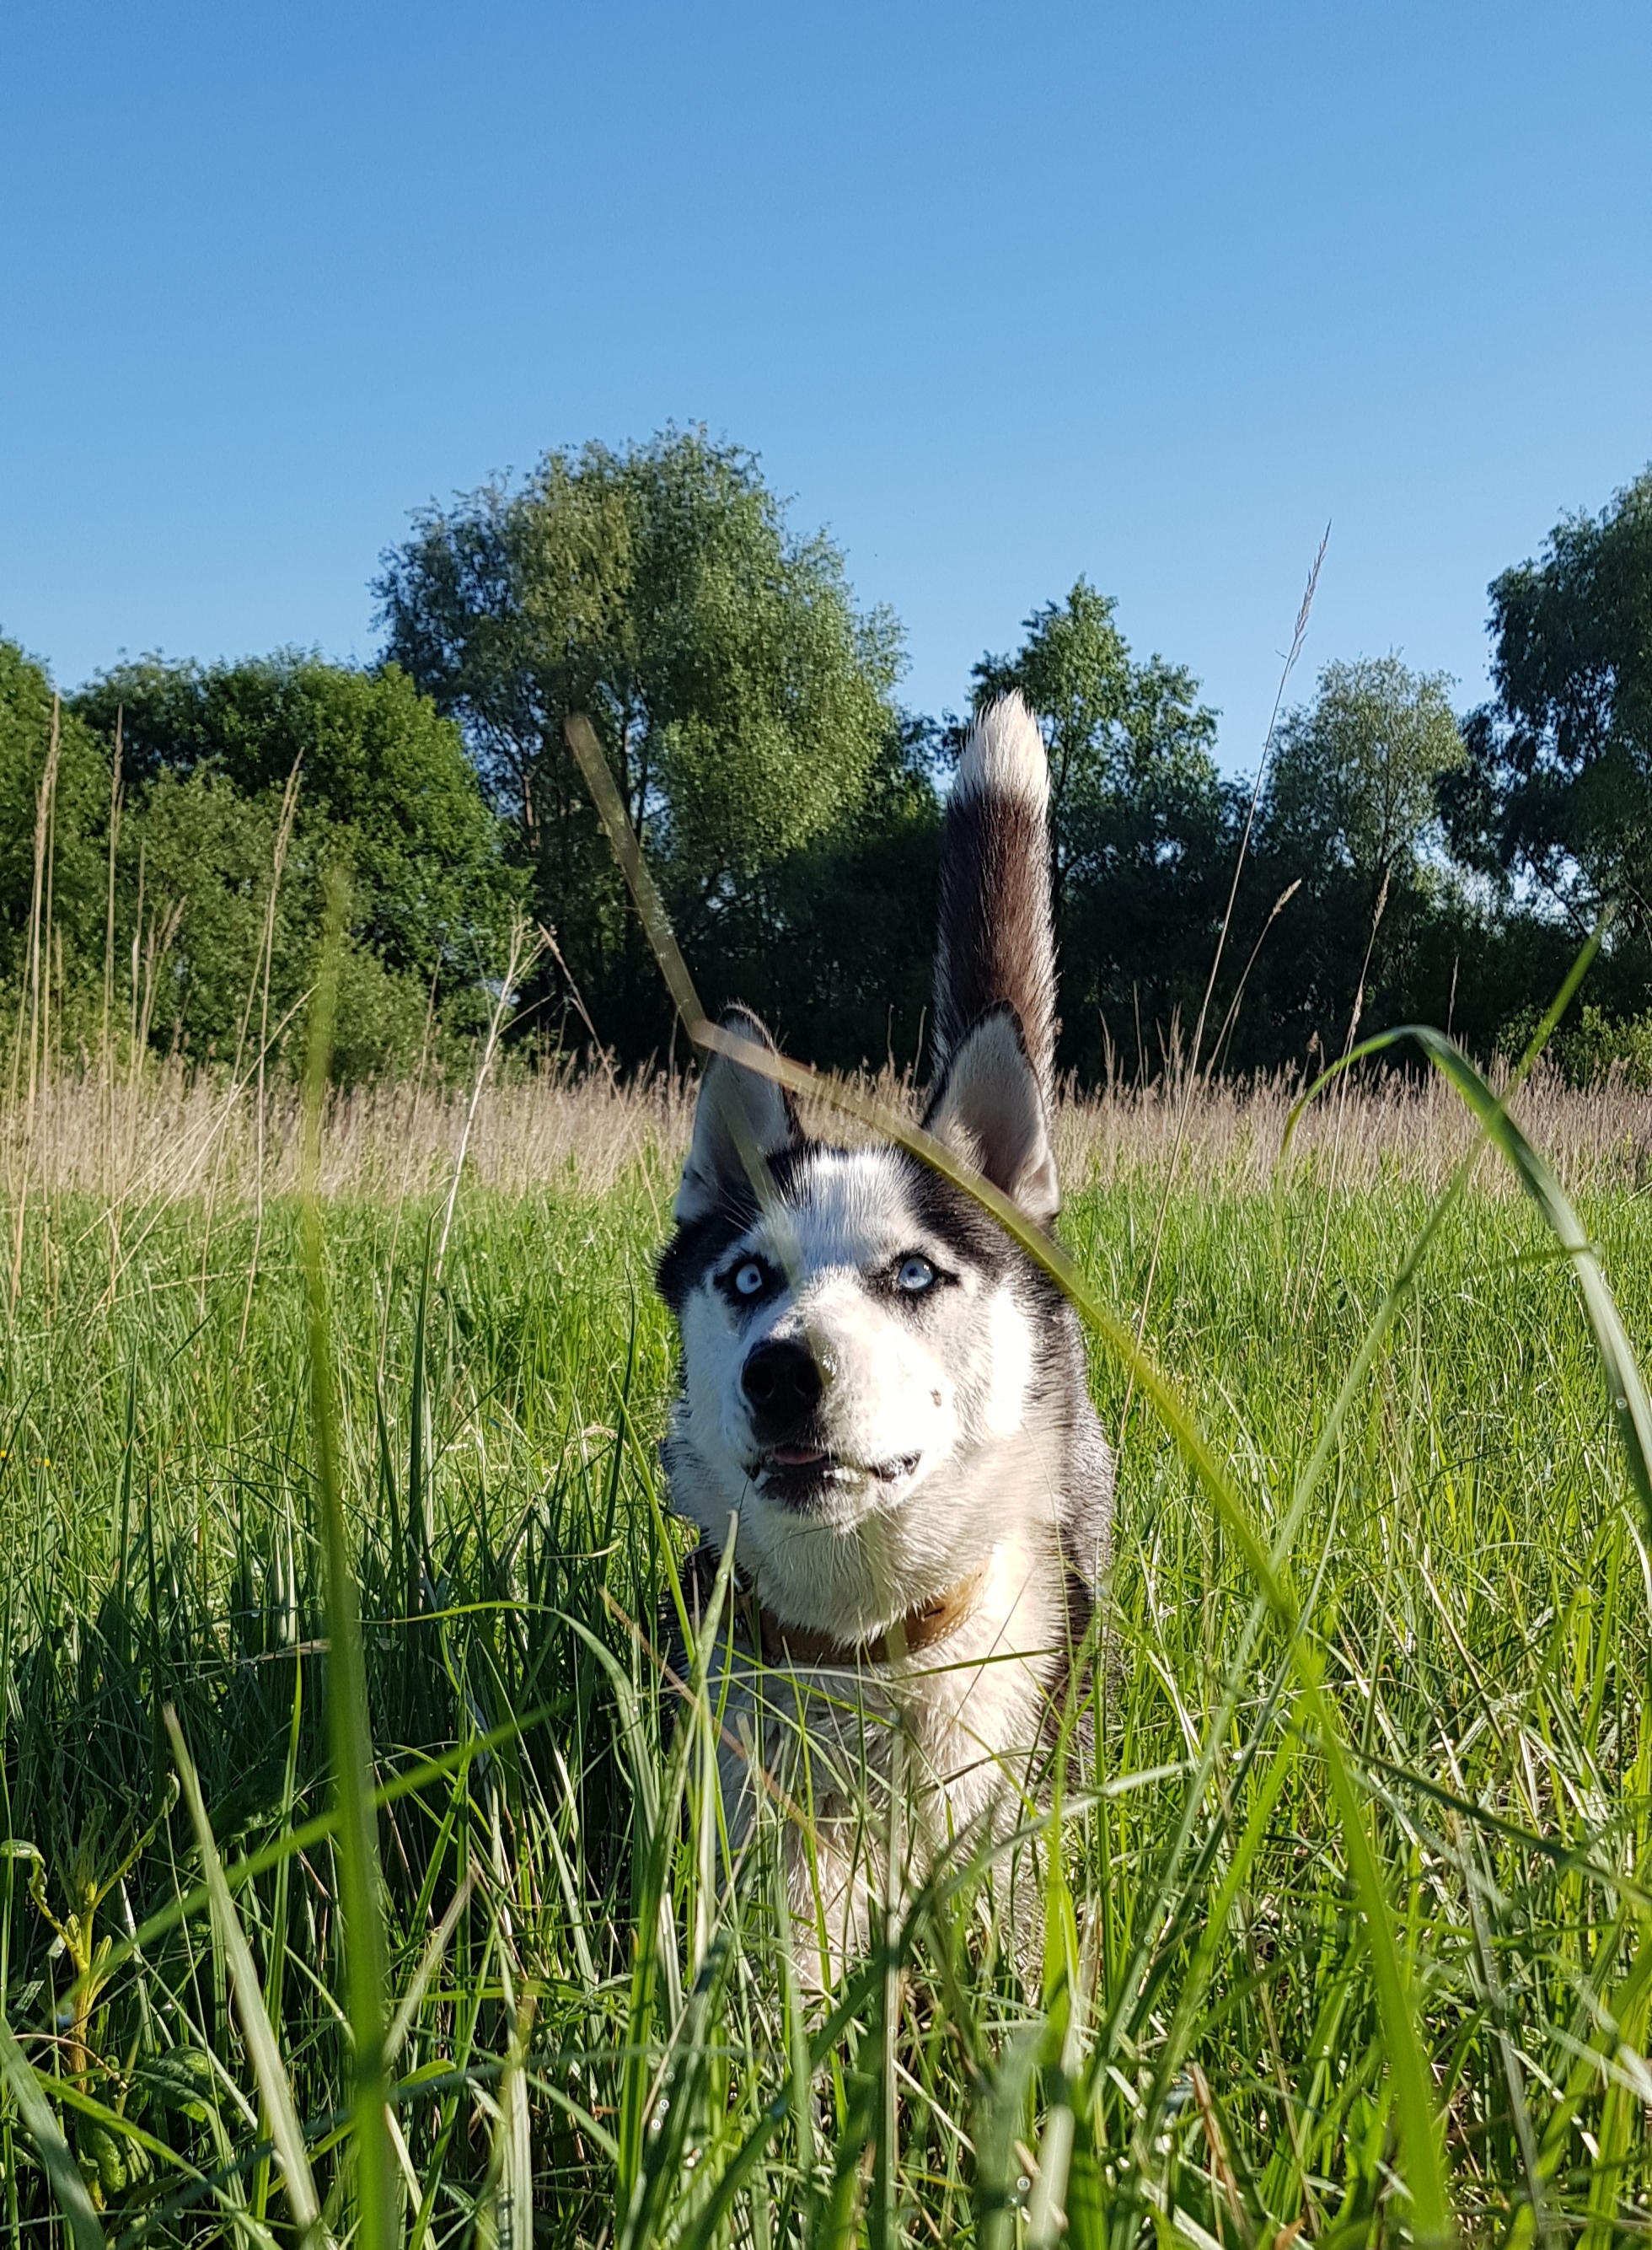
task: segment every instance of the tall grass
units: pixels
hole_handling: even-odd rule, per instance
[[[604,2242],[1170,2241],[1373,2240],[1415,2234],[1415,2167],[1400,2142],[1393,2027],[1298,1648],[1311,1640],[1421,2057],[1455,2225],[1469,2237],[1614,2241],[1643,2230],[1649,2178],[1649,1561],[1592,1336],[1554,1239],[1525,1201],[1476,1184],[1451,1206],[1373,1351],[1367,1343],[1463,1135],[1458,1112],[1390,1085],[1366,1155],[1346,1118],[1339,1157],[1266,1166],[1266,1097],[1194,1122],[1166,1221],[1148,1340],[1271,1551],[1307,1487],[1286,1569],[1296,1630],[1258,1601],[1253,1569],[1162,1427],[1138,1411],[1125,1460],[1098,1774],[1069,1788],[1049,1875],[1043,1986],[1028,1991],[1007,1942],[1002,1866],[952,1863],[892,1900],[877,1953],[823,2005],[805,1996],[775,1907],[774,1806],[755,1848],[732,1864],[712,1781],[719,1739],[699,1656],[668,1647],[677,1539],[656,1467],[671,1342],[648,1282],[678,1129],[665,1095],[618,1156],[492,1170],[487,1103],[478,1109],[441,1283],[430,1270],[451,1168],[346,1163],[324,1135],[310,1280],[288,1173],[258,1205],[235,1170],[129,1203],[113,1287],[106,1200],[52,1170],[52,1082],[37,1090],[35,1156],[0,1377],[0,1625],[6,1681],[0,1907],[2,2233],[21,2244],[67,2209],[79,2241],[340,2239],[383,2224],[408,2240]],[[329,1714],[328,1491],[310,1404],[318,1280],[334,1369],[337,1522],[356,1591],[378,1865],[367,1905],[348,1891]],[[1134,1155],[1098,1163],[1063,1225],[1086,1287],[1125,1323],[1139,1303],[1163,1193],[1145,1102]],[[1603,1134],[1573,1177],[1633,1338],[1652,1330],[1652,1263],[1634,1157]],[[365,2068],[352,1922],[377,1912],[383,2081]],[[364,2082],[392,2167],[387,2194],[361,2168]],[[1370,1363],[1311,1480],[1332,1401],[1365,1346]],[[1127,1373],[1098,1342],[1095,1390],[1116,1424]],[[636,1095],[540,1089],[600,1122]]]
[[[140,901],[120,1044],[109,920],[100,1059],[66,1059],[54,925],[56,718],[37,809],[27,955],[0,1118],[9,1273],[0,1322],[0,2232],[10,2243],[568,2243],[609,2250],[967,2241],[986,2249],[1480,2239],[1604,2247],[1652,2226],[1652,1750],[1649,1425],[1634,1350],[1652,1328],[1652,1099],[1538,1074],[1518,1097],[1526,1142],[1444,1053],[1509,1167],[1468,1178],[1471,1119],[1442,1083],[1387,1073],[1291,1131],[1295,1085],[1214,1086],[1174,1055],[1161,1079],[1062,1103],[1067,1283],[1091,1314],[1096,1393],[1111,1427],[1141,1395],[1121,1464],[1114,1583],[1092,1649],[1098,1746],[998,1853],[903,1863],[897,1792],[872,1953],[821,1999],[792,1959],[777,1839],[800,1808],[774,1796],[739,1851],[724,1830],[709,1639],[692,1632],[655,1452],[671,1381],[670,1338],[647,1278],[690,1108],[679,1080],[491,1073],[507,992],[469,1087],[325,1091],[326,966],[306,1089],[271,1082],[267,942],[228,1068],[155,1065],[148,1033],[182,905]],[[1039,1869],[1043,1960],[1010,1926],[1017,1859]],[[265,894],[273,914],[297,770]],[[911,1088],[885,1079],[860,1091],[909,1110]]]
[[[554,1063],[458,1087],[380,1082],[329,1094],[320,1158],[323,1195],[395,1198],[449,1189],[462,1145],[466,1177],[514,1193],[572,1182],[595,1192],[682,1158],[692,1115],[692,1087],[680,1077],[580,1074]],[[46,1191],[72,1191],[141,1219],[158,1207],[221,1192],[228,1204],[298,1192],[302,1152],[302,1098],[297,1084],[272,1083],[260,1104],[254,1080],[172,1061],[147,1063],[129,1076],[110,1128],[96,1067],[59,1071],[38,1087],[32,1130],[19,1102],[0,1107],[0,1138],[14,1192],[24,1176]],[[1186,1083],[1176,1071],[1143,1086],[1120,1080],[1084,1094],[1069,1088],[1054,1121],[1062,1177],[1069,1185],[1114,1182],[1149,1170],[1162,1181],[1180,1130],[1192,1179],[1266,1191],[1273,1179],[1300,1082],[1291,1078]],[[1294,1162],[1352,1189],[1399,1178],[1442,1188],[1472,1131],[1459,1101],[1441,1081],[1389,1068],[1351,1086],[1339,1114],[1330,1103],[1310,1109],[1293,1136]],[[1570,1189],[1652,1185],[1652,1095],[1614,1077],[1580,1089],[1542,1065],[1518,1097],[1515,1113]],[[910,1085],[888,1072],[861,1079],[862,1090],[901,1110],[915,1108]],[[813,1124],[853,1137],[855,1123],[807,1103]],[[1510,1177],[1491,1174],[1487,1192],[1518,1192]]]

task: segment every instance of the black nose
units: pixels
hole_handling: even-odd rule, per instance
[[[742,1388],[752,1410],[755,1434],[761,1442],[778,1442],[798,1429],[817,1406],[823,1387],[823,1374],[809,1344],[800,1339],[774,1339],[759,1345],[746,1360],[741,1377]]]

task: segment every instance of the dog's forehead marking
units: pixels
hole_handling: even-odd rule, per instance
[[[862,1266],[899,1249],[919,1246],[928,1232],[912,1207],[900,1168],[885,1151],[874,1148],[846,1150],[825,1148],[815,1150],[788,1184],[783,1219],[778,1225],[761,1217],[745,1239],[749,1243],[765,1242],[782,1254],[789,1247],[806,1268],[843,1264]],[[783,1227],[792,1235],[790,1246],[776,1239]]]

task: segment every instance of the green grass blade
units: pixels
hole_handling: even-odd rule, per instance
[[[308,2240],[317,2226],[321,2211],[290,2086],[250,1950],[226,1882],[196,1774],[173,1709],[167,1708],[164,1719],[204,1868],[213,1922],[226,1958],[246,2046],[262,2096],[269,2131],[285,2174],[288,2198],[301,2239]]]
[[[0,2015],[0,2075],[12,2094],[25,2126],[34,2142],[60,2211],[67,2219],[76,2250],[107,2250],[105,2235],[85,2184],[37,2077],[3,2017]]]
[[[1451,2240],[1453,2233],[1426,2057],[1394,1944],[1388,1908],[1329,1700],[1322,1692],[1320,1660],[1301,1631],[1297,1608],[1236,1488],[1189,1409],[1131,1329],[1101,1304],[1063,1247],[1029,1222],[1010,1198],[939,1141],[881,1101],[730,1033],[705,1018],[628,819],[586,721],[575,718],[566,728],[690,1039],[703,1053],[721,1053],[792,1092],[826,1099],[911,1151],[987,1211],[1061,1288],[1142,1392],[1207,1493],[1290,1643],[1309,1715],[1318,1734],[1366,1929],[1401,2121],[1402,2148],[1419,2242],[1436,2244]]]
[[[1480,1123],[1486,1138],[1504,1158],[1577,1273],[1586,1311],[1605,1373],[1610,1411],[1623,1450],[1628,1473],[1652,1533],[1652,1412],[1637,1361],[1593,1245],[1551,1168],[1508,1113],[1506,1105],[1456,1046],[1431,1026],[1412,1024],[1374,1036],[1348,1058],[1351,1062],[1408,1040],[1418,1046],[1452,1086]]]
[[[402,1998],[386,2039],[385,2060],[387,2073],[393,2067],[419,2010],[430,1981],[438,1968],[475,1886],[477,1871],[472,1867],[462,1880],[424,1950],[413,1976]]]
[[[166,2165],[195,2183],[205,2184],[198,2170],[164,2141],[68,2081],[57,2081],[53,2089],[59,2102],[98,2124],[112,2136],[129,2141],[156,2163]]]
[[[373,1812],[416,1795],[435,1780],[462,1775],[471,1765],[546,1720],[549,1711],[543,1706],[473,1736],[434,1757],[424,1759],[372,1791]],[[265,1846],[224,1867],[224,1879],[232,1895],[260,1875],[287,1862],[336,1832],[340,1822],[336,1805],[294,1828],[288,1828]],[[99,1975],[104,1981],[157,1937],[176,1928],[210,1902],[205,1882],[171,1899],[147,1917],[130,1936],[116,1943],[100,1965]],[[71,1997],[80,1991],[79,1983],[68,1988]]]
[[[378,1853],[365,1671],[355,1585],[343,1514],[334,1374],[326,1286],[319,1187],[320,1132],[334,1025],[345,908],[343,878],[328,876],[321,966],[313,1007],[306,1084],[301,1238],[306,1307],[314,1467],[325,1549],[329,1642],[327,1704],[332,1751],[353,2058],[352,2077],[360,2240],[368,2250],[390,2250],[396,2228],[396,2171],[385,2117],[385,1950],[379,1900]]]

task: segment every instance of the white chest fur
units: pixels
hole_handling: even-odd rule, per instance
[[[1051,1658],[1061,1653],[1066,1618],[1060,1562],[1042,1543],[1012,1536],[992,1547],[978,1598],[953,1630],[914,1655],[875,1665],[766,1665],[724,1638],[714,1668],[711,1696],[723,1714],[722,1782],[731,1840],[744,1845],[761,1817],[774,1823],[785,1869],[796,1959],[811,1981],[831,1978],[867,1944],[876,1906],[898,1902],[942,1853],[968,1851],[1012,1826],[1046,1749]]]

